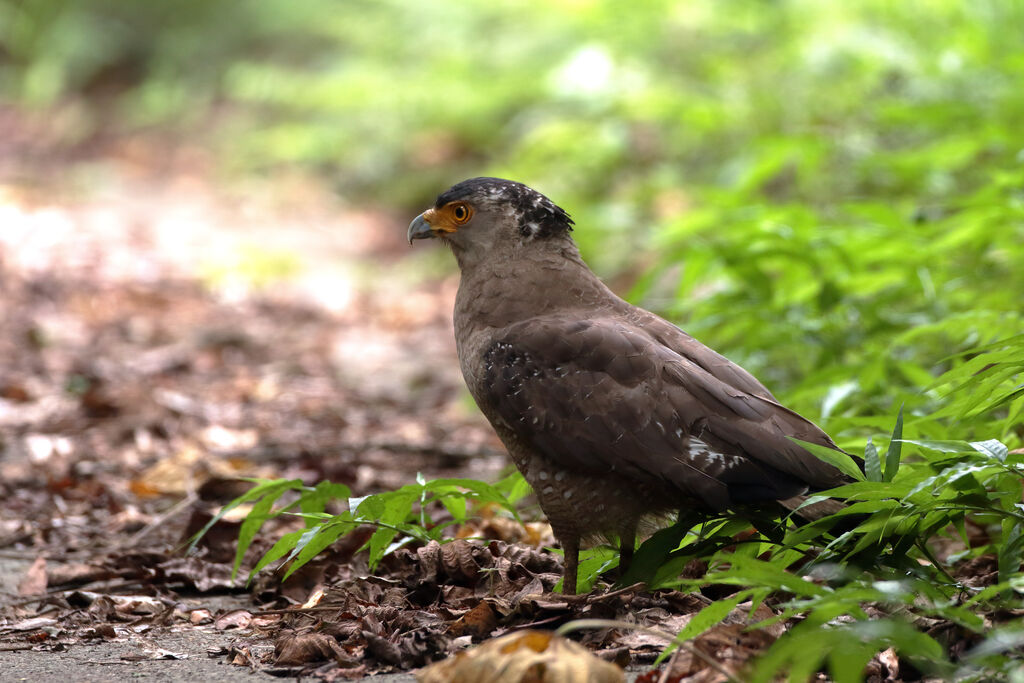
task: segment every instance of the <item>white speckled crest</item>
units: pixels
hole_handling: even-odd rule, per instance
[[[462,200],[471,201],[475,198],[485,199],[493,203],[505,203],[516,222],[522,235],[528,238],[542,238],[566,233],[572,229],[573,222],[569,214],[543,194],[521,183],[504,179],[485,177],[480,177],[467,180],[457,184],[438,196],[434,206],[439,208],[453,201]]]

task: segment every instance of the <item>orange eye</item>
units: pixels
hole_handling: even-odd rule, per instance
[[[452,209],[452,216],[457,224],[462,224],[469,220],[471,212],[468,206],[460,203],[453,206]]]

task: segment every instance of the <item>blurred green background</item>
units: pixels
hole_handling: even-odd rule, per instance
[[[933,377],[959,363],[951,354],[1020,333],[1024,268],[1024,3],[1015,1],[759,0],[514,2],[271,0],[133,2],[129,0],[0,0],[0,94],[7,106],[42,117],[61,111],[59,144],[72,148],[103,132],[168,133],[207,146],[225,176],[300,172],[323,178],[349,204],[382,206],[411,216],[451,183],[474,175],[500,175],[524,181],[542,190],[574,215],[583,254],[620,293],[667,316],[750,369],[797,408],[848,438],[889,431],[898,405],[908,404],[910,434],[998,437],[1020,443],[1020,363],[977,396],[966,390],[951,414],[947,389]]]

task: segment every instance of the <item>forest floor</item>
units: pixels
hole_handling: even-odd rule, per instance
[[[217,523],[192,553],[184,552],[189,538],[225,504],[251,486],[243,477],[342,482],[358,497],[412,483],[416,477],[469,477],[495,482],[509,466],[503,448],[466,394],[456,361],[450,316],[458,276],[438,269],[426,250],[410,250],[404,238],[409,215],[342,206],[332,193],[307,179],[285,177],[223,186],[211,177],[203,150],[140,139],[119,140],[69,159],[38,154],[30,127],[5,140],[0,166],[0,671],[6,680],[117,680],[126,674],[162,680],[251,679],[251,672],[336,679],[410,671],[489,637],[527,627],[550,628],[576,617],[622,617],[674,633],[708,600],[699,595],[599,590],[589,599],[570,603],[551,591],[561,571],[549,528],[493,516],[459,533],[477,539],[401,549],[371,573],[359,548],[367,534],[352,534],[285,582],[268,570],[247,585],[245,569],[299,519],[280,517],[258,534],[237,577],[230,575],[244,507]],[[652,661],[664,643],[643,633],[606,629],[583,634],[582,641],[606,659],[635,666]],[[698,659],[676,657],[674,680],[725,680]],[[761,645],[734,639],[706,645],[738,665]]]

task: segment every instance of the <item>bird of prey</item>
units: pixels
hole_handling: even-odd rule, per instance
[[[752,375],[665,320],[614,295],[586,265],[570,235],[574,221],[546,196],[521,183],[485,176],[458,183],[438,196],[434,206],[415,218],[408,228],[408,240],[438,238],[452,249],[462,274],[453,312],[458,356],[467,387],[537,496],[565,555],[564,594],[576,593],[579,545],[597,538],[617,536],[620,542],[620,570],[624,571],[632,558],[638,522],[681,509],[716,512],[795,501],[810,492],[838,486],[848,480],[838,469],[818,459],[788,437],[839,450],[820,428],[784,406]]]

